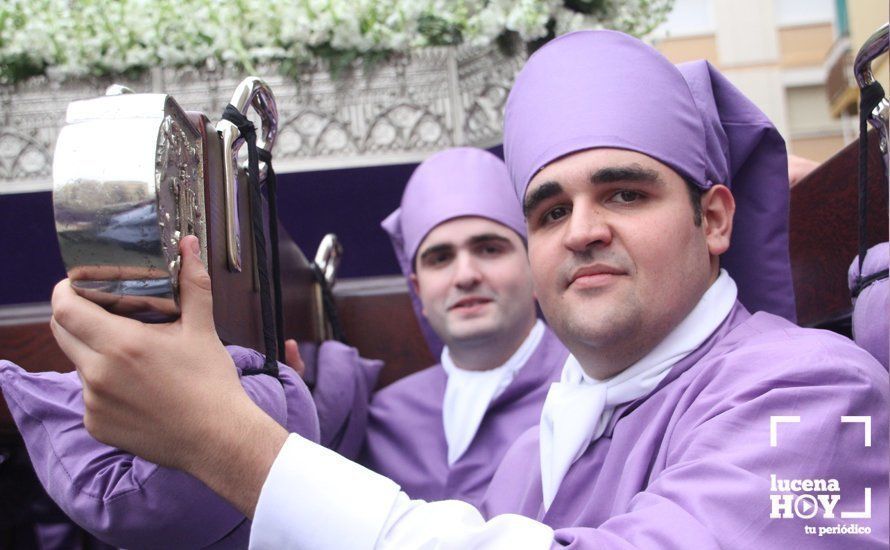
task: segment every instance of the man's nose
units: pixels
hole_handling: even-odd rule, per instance
[[[608,245],[612,238],[611,228],[607,218],[601,210],[594,205],[584,204],[576,204],[573,209],[564,234],[563,243],[566,248],[575,252],[582,253],[594,247]]]
[[[464,290],[472,288],[479,284],[482,278],[482,275],[476,259],[473,255],[465,252],[459,252],[456,258],[455,265],[455,277],[454,282],[456,287]]]

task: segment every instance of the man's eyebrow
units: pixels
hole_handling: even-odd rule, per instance
[[[632,164],[623,166],[611,166],[599,169],[591,175],[590,182],[594,184],[602,184],[620,182],[639,182],[644,183],[649,182],[658,184],[662,184],[663,180],[658,172],[652,169],[646,168],[638,164]]]
[[[526,220],[534,210],[544,201],[563,192],[562,186],[558,182],[552,181],[547,181],[539,186],[526,196],[523,202],[523,213]]]
[[[510,243],[509,239],[501,235],[493,233],[487,233],[474,236],[467,241],[470,246],[494,241]]]

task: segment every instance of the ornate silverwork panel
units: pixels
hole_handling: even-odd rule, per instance
[[[279,75],[275,67],[265,67],[260,71],[276,96],[279,114],[279,135],[276,142],[276,168],[281,172],[418,161],[437,150],[454,145],[493,146],[501,141],[503,107],[513,79],[524,61],[522,56],[506,56],[492,48],[450,47],[422,49],[367,69],[358,64],[351,73],[335,78],[321,68],[310,68],[295,81]],[[0,89],[0,116],[4,129],[0,131],[0,194],[51,188],[51,165],[57,137],[64,123],[66,106],[72,101],[102,95],[110,81],[80,82],[60,85],[37,79],[19,85]],[[218,117],[243,75],[227,71],[166,70],[157,70],[137,81],[123,82],[137,92],[158,92],[172,95],[185,110],[199,110]]]

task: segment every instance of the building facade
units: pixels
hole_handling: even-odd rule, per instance
[[[790,153],[820,162],[825,160],[857,137],[856,107],[858,92],[852,76],[852,60],[861,45],[888,17],[888,7],[885,0],[683,0],[677,0],[668,20],[652,35],[653,44],[674,63],[704,58],[716,66],[772,119],[788,143]],[[876,75],[887,86],[887,62],[874,63]],[[843,77],[838,84],[828,85],[833,71]]]

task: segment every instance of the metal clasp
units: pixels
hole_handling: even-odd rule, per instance
[[[343,248],[335,234],[329,233],[324,236],[318,247],[315,257],[314,262],[321,272],[328,287],[332,289],[336,279],[336,274],[342,258],[343,252]]]
[[[854,75],[860,88],[864,88],[875,81],[871,68],[871,63],[874,59],[888,51],[888,38],[890,38],[890,24],[884,23],[878,30],[869,37],[857,53],[854,63]],[[890,114],[890,103],[885,96],[868,116],[868,120],[878,133],[880,141],[880,147],[884,163],[885,172],[887,172],[889,159],[888,154],[888,129]]]
[[[225,157],[224,168],[224,188],[226,215],[226,238],[229,266],[232,271],[242,271],[240,222],[237,209],[238,183],[237,179],[238,165],[238,152],[244,140],[238,128],[228,120],[220,120],[215,127],[222,140],[223,153]],[[252,106],[260,118],[262,127],[257,136],[257,146],[271,153],[278,130],[278,115],[276,103],[270,88],[263,80],[257,77],[248,77],[241,82],[233,94],[231,104],[246,116],[248,108]],[[260,162],[260,181],[265,178],[267,171],[266,163]]]

